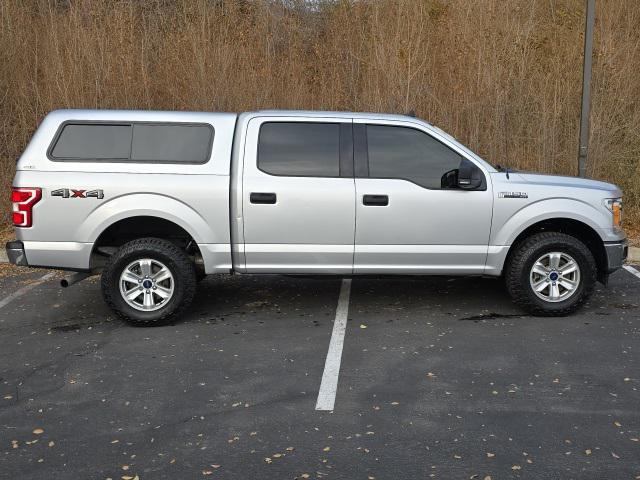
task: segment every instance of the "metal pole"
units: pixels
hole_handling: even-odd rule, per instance
[[[580,125],[580,133],[578,163],[578,172],[579,176],[584,178],[586,175],[586,167],[588,151],[589,129],[590,94],[591,86],[592,57],[593,45],[593,35],[595,15],[595,0],[586,0],[586,19],[585,30],[584,53],[583,74],[582,97]]]

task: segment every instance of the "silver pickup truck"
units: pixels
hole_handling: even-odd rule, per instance
[[[490,165],[440,129],[413,117],[382,114],[302,111],[269,111],[224,113],[80,110],[59,110],[46,116],[19,161],[12,191],[13,217],[17,240],[7,243],[7,255],[14,264],[90,273],[102,272],[101,287],[108,306],[136,326],[164,324],[188,307],[194,296],[197,281],[208,274],[401,275],[456,275],[503,276],[513,300],[533,315],[567,315],[588,300],[597,280],[606,283],[608,275],[624,263],[628,246],[621,226],[622,192],[614,185],[592,180],[518,172]]]

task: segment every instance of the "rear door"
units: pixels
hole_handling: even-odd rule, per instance
[[[492,200],[491,186],[486,172],[482,171],[484,187],[473,191],[442,187],[444,174],[460,167],[464,155],[420,125],[408,122],[380,122],[355,119],[354,124],[356,191],[356,238],[353,273],[450,274],[482,273],[485,267],[492,216]]]
[[[284,273],[325,273],[352,274],[355,225],[355,190],[353,171],[352,120],[342,118],[258,117],[249,120],[245,148],[242,196],[244,234],[244,254],[247,272]]]

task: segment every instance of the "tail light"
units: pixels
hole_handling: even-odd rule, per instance
[[[17,227],[31,227],[33,223],[33,207],[42,197],[42,192],[40,188],[14,188],[12,190],[11,199],[13,206],[13,224]]]

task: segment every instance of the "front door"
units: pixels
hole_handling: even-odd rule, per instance
[[[299,117],[257,117],[249,121],[245,146],[242,200],[244,232],[244,255],[247,272],[292,273],[321,273],[352,274],[355,224],[355,188],[353,176],[352,120],[343,118],[315,118],[311,120]]]
[[[354,124],[354,134],[356,157],[356,219],[356,239],[354,259],[354,273],[451,274],[470,274],[483,272],[486,261],[492,216],[492,196],[490,182],[483,173],[483,187],[472,191],[445,187],[444,173],[460,168],[464,155],[420,125],[409,122],[399,122],[393,125],[356,120]]]

